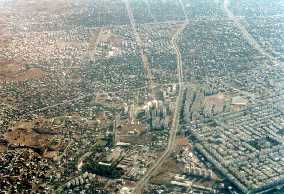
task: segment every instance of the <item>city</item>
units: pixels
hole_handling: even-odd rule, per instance
[[[211,194],[241,194],[254,193],[277,194],[284,193],[284,14],[284,0],[55,0],[0,0],[0,193],[30,193],[133,194],[188,193]]]

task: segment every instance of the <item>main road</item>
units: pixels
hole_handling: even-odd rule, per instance
[[[248,43],[261,54],[269,59],[273,65],[276,65],[280,63],[269,53],[262,48],[262,47],[254,37],[248,32],[246,28],[241,22],[239,17],[234,16],[233,12],[229,9],[229,0],[224,0],[224,10],[226,13],[229,19],[233,21],[235,25],[241,32],[245,40],[247,40]]]
[[[149,180],[157,171],[172,152],[175,146],[175,142],[177,133],[179,129],[179,121],[182,103],[183,95],[183,67],[182,60],[179,48],[177,45],[177,39],[180,33],[183,31],[187,24],[187,22],[180,26],[176,32],[173,36],[171,42],[174,49],[176,53],[177,67],[177,72],[179,84],[179,90],[178,95],[176,99],[176,108],[174,114],[171,128],[169,132],[169,137],[167,147],[163,153],[148,170],[144,176],[140,179],[136,185],[135,189],[135,193],[137,194],[141,194],[145,185]]]
[[[144,52],[143,46],[143,42],[137,30],[135,20],[133,14],[132,9],[130,5],[128,0],[124,0],[125,5],[128,13],[128,15],[132,29],[134,33],[136,41],[140,50],[140,56],[142,60],[144,68],[145,73],[148,83],[147,82],[150,92],[152,100],[153,99],[155,99],[154,84],[154,76],[153,76],[149,66],[149,62],[148,58]]]

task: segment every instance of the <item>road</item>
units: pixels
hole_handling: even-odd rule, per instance
[[[177,71],[179,83],[179,91],[178,95],[176,99],[176,107],[175,112],[174,114],[171,128],[169,132],[169,136],[167,148],[165,150],[162,154],[148,170],[144,176],[140,179],[136,185],[135,189],[135,193],[137,194],[141,194],[145,185],[149,180],[158,170],[162,165],[164,162],[172,152],[175,146],[175,142],[177,133],[179,129],[179,119],[181,110],[183,93],[183,87],[184,89],[183,82],[183,68],[181,55],[179,49],[177,45],[177,39],[179,35],[184,29],[188,23],[184,23],[176,32],[172,38],[171,42],[176,53],[177,67]]]
[[[69,105],[67,104],[75,103],[79,101],[84,99],[85,98],[90,97],[96,95],[104,95],[108,94],[108,95],[112,94],[113,95],[117,95],[121,93],[131,92],[132,93],[136,91],[142,90],[147,88],[144,86],[143,87],[137,88],[130,91],[121,90],[115,91],[96,93],[95,92],[86,94],[84,95],[79,96],[69,100],[66,100],[62,102],[47,106],[40,108],[27,112],[26,112],[22,115],[29,115],[38,113],[44,111],[49,110],[49,109],[64,105]],[[173,82],[175,83],[156,84],[156,86],[160,86],[158,87],[165,86],[170,86],[175,85],[180,83]],[[10,106],[12,108],[10,105],[2,103],[2,105],[6,106]],[[188,82],[182,82],[183,85],[190,83]]]
[[[269,59],[273,65],[276,65],[280,63],[273,57],[273,56],[263,49],[261,45],[258,42],[247,30],[240,21],[240,19],[239,17],[235,17],[233,13],[231,11],[228,6],[229,2],[229,0],[224,0],[224,9],[226,13],[230,20],[232,20],[237,28],[240,30],[244,38],[245,39],[247,40],[249,44],[261,54]]]
[[[152,13],[151,8],[150,10],[151,6],[147,0],[142,0],[142,2],[144,2],[146,6],[149,13],[149,14],[153,20],[154,23],[157,23],[157,20]]]
[[[189,21],[188,16],[186,12],[186,10],[184,5],[182,1],[183,0],[179,0],[179,4],[181,5],[183,13],[185,17],[186,22],[188,22]]]
[[[149,66],[149,62],[148,58],[145,54],[143,48],[143,42],[138,32],[137,31],[135,20],[133,14],[132,9],[130,5],[128,0],[124,0],[125,5],[127,10],[129,19],[131,24],[132,29],[134,33],[136,41],[140,50],[140,56],[142,60],[146,77],[147,81],[147,86],[148,84],[150,94],[152,99],[155,99],[154,84],[154,76],[153,76]]]
[[[97,51],[97,47],[100,42],[101,42],[101,38],[104,31],[104,28],[98,28],[99,32],[97,36],[96,41],[95,41],[93,50],[88,52],[88,57],[93,60],[93,62],[94,64],[96,60],[95,56]],[[43,69],[46,69],[52,71],[68,70],[71,69],[80,69],[82,68],[81,65],[77,66],[63,67],[57,67],[59,66],[55,67],[56,66],[51,67],[40,65],[36,65]]]
[[[37,109],[33,110],[34,111],[25,112],[25,115],[28,115],[33,114],[39,112],[40,112],[53,108],[60,106],[69,104],[74,103],[85,98],[89,96],[91,96],[94,94],[90,94],[88,95],[84,95],[77,97],[73,99],[68,100],[52,105]]]
[[[230,19],[228,18],[223,18],[212,16],[202,16],[195,18],[191,18],[190,22],[207,21],[230,21]],[[186,21],[186,19],[182,20],[174,20],[156,21],[144,22],[138,23],[141,25],[149,25],[168,24],[174,24],[181,23]],[[126,27],[129,25],[126,23],[124,24],[110,24],[102,26],[85,27],[85,29],[93,30],[100,29],[105,29],[122,27]],[[284,14],[274,14],[276,15],[266,16],[255,16],[252,18],[257,19],[265,19],[282,18],[284,15]],[[53,33],[66,32],[66,30],[47,30],[49,31],[33,32],[24,32],[27,34],[33,34],[35,35],[45,33]],[[45,25],[52,24],[54,23],[46,22],[47,23],[41,22],[26,22],[26,25],[40,25],[47,24]],[[245,18],[249,18],[251,17],[243,16],[235,16],[235,18],[239,18],[240,19]],[[10,24],[8,21],[7,25],[12,25],[14,24],[10,22]]]

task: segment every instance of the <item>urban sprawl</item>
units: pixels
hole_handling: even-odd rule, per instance
[[[284,0],[55,0],[0,0],[0,193],[70,193],[91,194],[95,193],[146,194],[175,193],[225,194],[258,193],[276,194],[284,193],[284,58]]]

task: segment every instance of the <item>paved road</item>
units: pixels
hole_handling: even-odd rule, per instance
[[[90,95],[86,95],[80,96],[70,100],[67,100],[63,102],[48,106],[42,108],[36,109],[35,110],[24,113],[26,115],[35,114],[33,113],[41,112],[47,110],[51,108],[53,108],[63,105],[65,105],[76,102],[85,98],[89,96],[91,96],[94,94],[88,94]]]
[[[188,22],[189,21],[188,16],[186,12],[186,10],[184,5],[182,1],[183,0],[179,0],[179,4],[181,5],[183,13],[185,17],[185,20]]]
[[[144,87],[137,88],[130,91],[121,90],[117,91],[110,92],[94,93],[96,92],[87,94],[68,100],[66,100],[62,102],[47,106],[40,108],[27,112],[24,113],[24,115],[28,115],[37,113],[48,110],[52,108],[59,107],[57,106],[67,105],[72,103],[76,103],[77,101],[82,100],[85,98],[90,97],[96,95],[104,95],[109,94],[116,95],[120,93],[133,92],[138,91],[144,89],[146,89],[146,86],[142,86]],[[174,82],[175,83],[157,84],[155,85],[157,86],[167,86],[179,84]],[[190,83],[188,82],[182,82],[183,85]],[[10,105],[2,103],[5,106],[10,106]],[[12,106],[11,108],[13,108]]]
[[[137,43],[140,50],[140,56],[142,60],[144,68],[145,73],[147,80],[152,100],[153,99],[155,99],[154,84],[154,76],[153,76],[149,66],[149,62],[148,58],[145,54],[143,48],[143,42],[138,32],[137,31],[135,20],[133,14],[132,9],[130,5],[128,0],[124,0],[125,5],[127,9],[128,15],[135,37]]]
[[[235,17],[233,13],[231,11],[228,6],[229,2],[229,0],[224,0],[224,9],[226,13],[230,20],[232,20],[237,28],[240,30],[243,36],[248,42],[251,46],[264,56],[265,56],[275,65],[279,64],[279,63],[271,54],[264,50],[260,44],[258,42],[247,30],[240,21],[240,19],[239,17]]]
[[[213,16],[198,16],[200,17],[193,18],[189,21],[195,22],[200,21],[227,21],[231,19],[229,19]],[[138,24],[145,25],[151,25],[168,24],[172,24],[184,22],[187,20],[171,20],[159,21],[155,20],[157,21],[146,22],[142,22]],[[88,29],[92,30],[99,29],[107,29],[115,27],[121,27],[126,26],[129,24],[127,23],[123,24],[110,24],[102,26],[98,26],[84,27],[84,29]],[[234,16],[237,18],[248,18],[261,19],[265,19],[269,18],[271,19],[276,18],[280,18],[284,17],[284,14],[274,14],[276,15],[264,16],[255,16],[251,17],[245,16]],[[51,33],[66,32],[66,30],[60,30],[48,30],[37,32],[24,32],[27,34],[34,34]],[[25,22],[26,25],[44,25],[53,24],[53,22]],[[13,25],[13,22],[6,22],[6,25],[9,26]],[[148,4],[147,7],[150,5],[147,3]],[[183,9],[184,5],[182,8]]]
[[[145,4],[149,13],[149,14],[153,20],[153,22],[157,23],[157,19],[155,17],[152,13],[151,8],[150,10],[151,6],[147,0],[142,0]]]
[[[142,193],[142,191],[145,185],[148,181],[157,171],[162,165],[163,163],[168,157],[171,153],[174,148],[177,132],[179,129],[179,118],[181,110],[182,103],[183,89],[183,72],[181,55],[178,47],[176,42],[179,35],[184,29],[186,27],[187,23],[185,23],[177,30],[172,39],[171,42],[176,52],[177,60],[177,66],[179,82],[179,91],[178,95],[176,99],[176,107],[171,128],[169,132],[169,137],[168,144],[166,149],[162,154],[148,170],[144,176],[137,184],[135,188],[135,193],[138,194]]]

